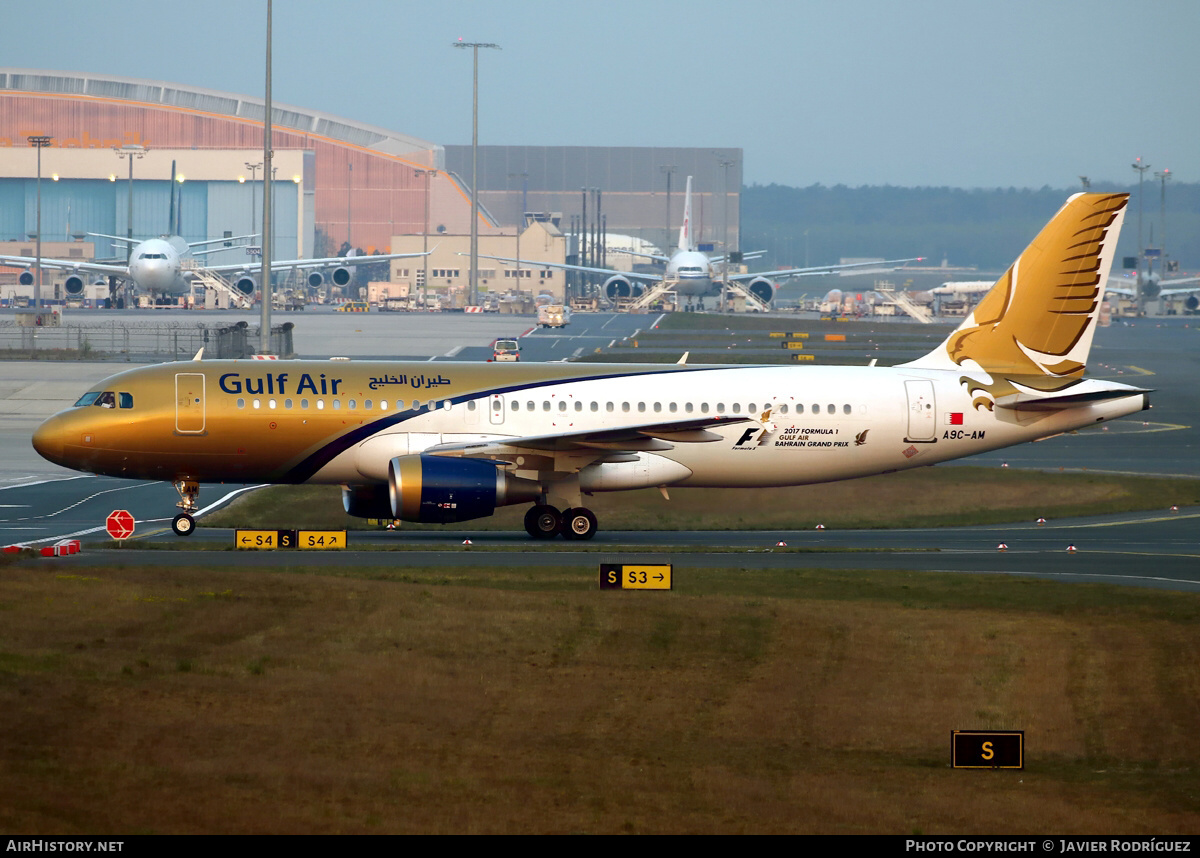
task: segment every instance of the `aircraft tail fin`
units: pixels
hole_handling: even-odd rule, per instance
[[[976,396],[973,405],[991,410],[997,401],[1015,394],[1014,383],[1045,392],[1061,391],[1083,377],[1129,194],[1086,193],[1072,196],[954,332],[931,353],[905,366],[924,368],[961,368],[976,374],[962,378]]]
[[[677,249],[681,251],[689,251],[694,249],[691,236],[691,197],[692,177],[688,175],[686,185],[683,218],[683,222],[681,227]]]

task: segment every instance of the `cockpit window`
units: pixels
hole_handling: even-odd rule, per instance
[[[139,254],[139,259],[165,259],[167,254],[159,253],[152,253],[144,252]]]
[[[133,409],[133,397],[131,393],[125,392],[104,391],[104,392],[87,392],[75,403],[75,407],[96,406],[110,408]]]

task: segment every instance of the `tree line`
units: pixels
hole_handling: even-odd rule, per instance
[[[944,187],[846,186],[814,185],[802,188],[774,184],[744,186],[741,199],[741,250],[766,250],[766,263],[774,268],[832,264],[843,258],[862,257],[904,258],[922,255],[936,265],[945,260],[952,266],[976,265],[982,270],[1001,269],[1009,265],[1071,194],[1080,189],[965,189]],[[1165,188],[1165,252],[1185,270],[1200,269],[1200,183],[1170,183]],[[1132,194],[1120,240],[1114,269],[1121,268],[1121,257],[1138,253],[1138,187],[1096,183],[1089,190],[1107,192],[1124,191]],[[1161,246],[1163,231],[1160,182],[1146,180],[1142,205],[1142,230],[1145,246]]]

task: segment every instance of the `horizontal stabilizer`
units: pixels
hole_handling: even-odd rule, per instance
[[[1055,392],[1044,392],[1009,379],[1016,393],[999,397],[996,401],[996,407],[1024,411],[1056,411],[1138,395],[1146,395],[1153,391],[1127,385],[1090,379],[1079,382],[1063,390]]]

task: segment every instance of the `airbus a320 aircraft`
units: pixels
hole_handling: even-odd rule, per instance
[[[537,261],[537,266],[605,275],[609,275],[601,287],[601,293],[611,305],[622,299],[635,299],[632,308],[648,307],[668,292],[684,297],[689,305],[694,301],[703,309],[703,298],[720,296],[723,290],[740,295],[757,310],[767,311],[776,291],[776,285],[770,278],[825,275],[865,268],[878,269],[921,260],[917,258],[735,274],[724,276],[724,256],[712,258],[696,247],[691,230],[691,198],[692,176],[687,176],[683,220],[676,249],[670,257],[638,253],[666,264],[663,275],[634,272],[614,273],[611,269]],[[480,256],[489,259],[517,263],[516,259],[492,256]]]
[[[345,510],[355,516],[450,523],[490,516],[497,506],[529,503],[524,526],[533,538],[590,539],[598,524],[583,498],[595,492],[670,486],[727,487],[787,486],[838,480],[929,465],[1051,436],[1148,409],[1148,390],[1083,376],[1128,195],[1081,193],[1068,201],[955,332],[925,357],[896,367],[616,365],[599,364],[191,361],[134,369],[105,380],[37,429],[32,445],[51,462],[95,474],[173,481],[183,497],[173,527],[179,535],[192,532],[200,482],[341,483]]]

